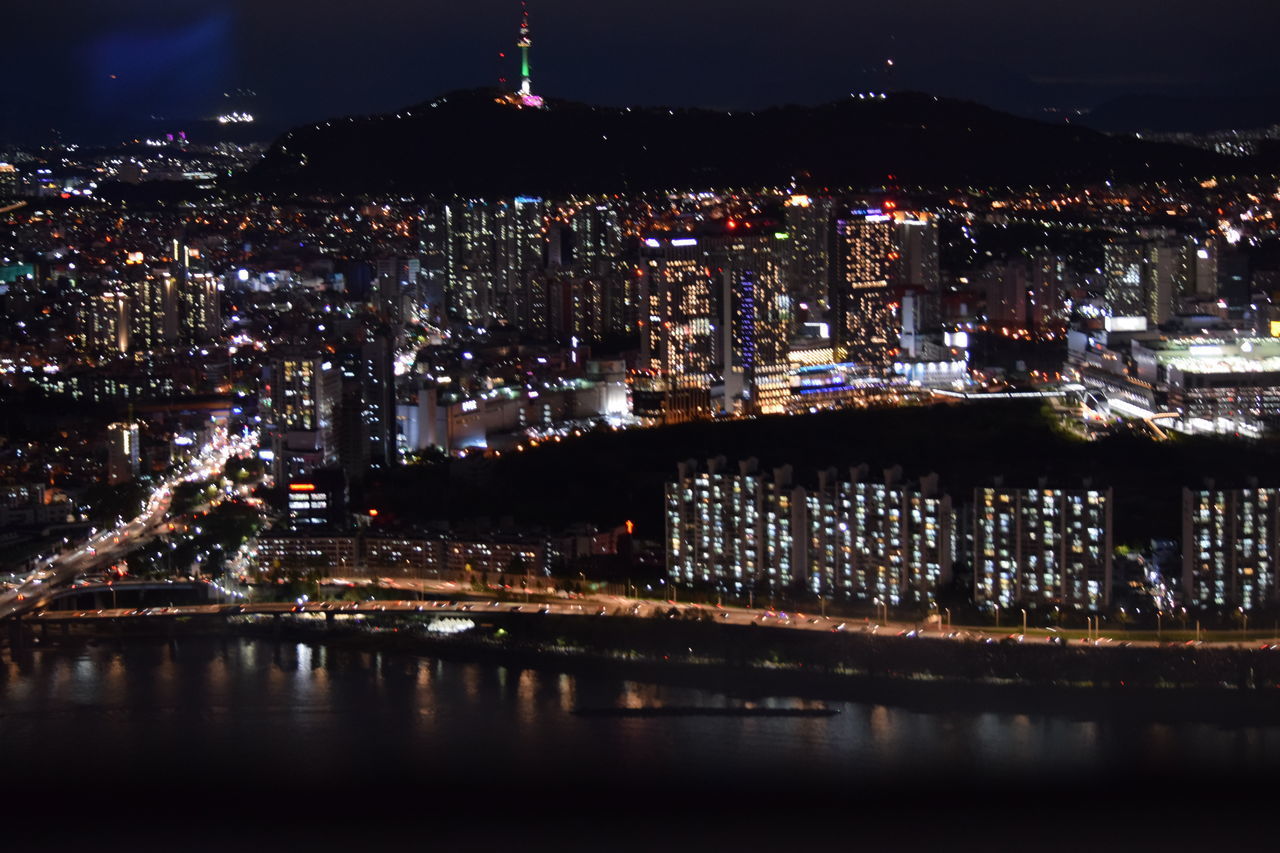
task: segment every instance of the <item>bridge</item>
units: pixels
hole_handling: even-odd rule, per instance
[[[1084,386],[1072,383],[1065,383],[1053,388],[1029,391],[968,392],[937,388],[929,389],[931,393],[936,396],[969,401],[992,401],[1016,399],[1046,399],[1063,397],[1084,390]]]
[[[44,602],[45,609],[56,610],[91,610],[104,606],[109,600],[112,608],[116,609],[119,602],[143,604],[188,604],[208,602],[225,597],[225,592],[213,584],[203,581],[177,580],[140,580],[126,579],[110,582],[77,582],[54,592]]]

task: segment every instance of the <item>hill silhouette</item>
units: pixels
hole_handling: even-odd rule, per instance
[[[496,90],[459,91],[394,113],[334,119],[294,129],[277,140],[246,180],[250,189],[305,192],[438,194],[471,196],[552,195],[788,185],[794,178],[804,188],[1025,185],[1183,178],[1238,171],[1249,164],[1201,150],[1111,136],[1081,127],[1045,124],[966,102],[913,93],[847,99],[819,106],[785,106],[750,112],[725,112],[699,109],[617,108],[550,100],[546,110],[519,109],[495,102]]]

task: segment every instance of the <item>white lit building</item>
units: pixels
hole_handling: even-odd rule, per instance
[[[939,492],[933,475],[920,484],[903,483],[900,469],[890,469],[882,482],[867,481],[865,467],[853,470],[847,480],[839,480],[834,469],[820,472],[816,489],[792,485],[790,466],[777,469],[770,478],[759,473],[754,459],[739,464],[737,471],[729,471],[723,458],[710,460],[703,472],[692,462],[680,464],[677,479],[666,488],[668,574],[678,583],[716,585],[730,592],[800,590],[830,599],[881,601],[890,605],[931,603],[938,588],[949,582],[957,544],[955,514],[949,497]]]
[[[1209,483],[1204,489],[1183,489],[1183,559],[1182,594],[1185,605],[1201,608],[1242,609],[1248,611],[1274,603],[1277,594],[1275,556],[1278,545],[1280,489],[1270,488],[1216,489]]]
[[[1059,606],[1065,609],[1099,610],[1109,604],[1112,572],[1112,490],[1051,488],[1042,483],[1038,488],[1021,489],[992,486],[974,490],[974,597],[977,602],[1007,607],[1015,606],[1040,607]]]

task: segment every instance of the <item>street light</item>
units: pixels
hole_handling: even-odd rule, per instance
[[[1022,635],[1025,636],[1027,632],[1027,612],[1026,608],[1021,608],[1022,620]]]

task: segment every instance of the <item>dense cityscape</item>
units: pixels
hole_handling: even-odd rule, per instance
[[[522,3],[497,86],[444,93],[389,113],[328,117],[275,136],[256,133],[256,92],[240,87],[198,124],[158,121],[136,139],[0,141],[0,637],[13,658],[101,642],[242,642],[246,661],[272,644],[314,670],[313,654],[456,656],[476,667],[594,667],[622,678],[796,697],[850,690],[854,700],[947,707],[951,694],[914,691],[1026,689],[1026,703],[1091,716],[1123,688],[1195,718],[1272,713],[1280,672],[1280,344],[1280,124],[1106,133],[1083,129],[1086,113],[1046,108],[1044,122],[896,87],[891,75],[834,103],[743,111],[589,105],[555,97],[535,85],[530,8]],[[632,696],[595,709],[558,689],[574,713],[665,713]],[[839,709],[729,701],[734,713],[822,715]],[[865,127],[847,158],[833,137]]]

